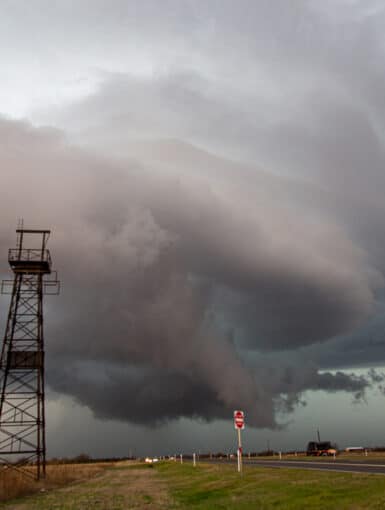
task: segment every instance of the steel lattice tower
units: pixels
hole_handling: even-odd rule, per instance
[[[52,273],[50,252],[46,247],[50,232],[49,230],[34,230],[19,228],[17,232],[17,248],[9,250],[8,261],[14,273],[14,279],[2,281],[2,293],[11,294],[11,299],[0,361],[1,379],[0,412],[0,462],[21,469],[27,474],[33,475],[33,470],[23,468],[27,465],[36,465],[36,478],[45,477],[46,450],[45,435],[44,345],[43,326],[43,294],[58,294],[59,288],[56,273]],[[25,248],[26,240],[29,247]]]

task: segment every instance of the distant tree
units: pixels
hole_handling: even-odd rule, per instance
[[[73,458],[73,461],[77,463],[86,463],[91,461],[92,460],[90,456],[88,454],[82,453],[77,456]]]

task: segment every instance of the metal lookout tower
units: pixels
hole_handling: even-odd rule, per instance
[[[17,248],[9,250],[8,261],[14,273],[14,280],[3,280],[1,290],[3,294],[12,294],[0,360],[1,380],[0,411],[0,462],[19,469],[33,477],[35,471],[25,467],[35,465],[37,480],[45,476],[46,451],[45,434],[44,348],[43,323],[43,294],[59,294],[59,283],[55,272],[51,272],[51,256],[46,247],[50,230],[31,230],[22,228],[17,228]]]

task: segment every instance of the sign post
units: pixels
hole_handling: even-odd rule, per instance
[[[235,410],[237,411],[234,411],[234,426],[237,431],[238,437],[238,447],[237,452],[238,468],[238,472],[242,473],[242,451],[241,430],[245,429],[244,418],[244,412],[239,410]]]

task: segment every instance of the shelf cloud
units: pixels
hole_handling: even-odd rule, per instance
[[[383,326],[385,240],[383,192],[385,187],[383,31],[385,16],[381,3],[297,1],[193,2],[115,2],[83,1],[70,8],[41,0],[20,10],[17,3],[8,6],[9,22],[1,30],[16,58],[24,44],[40,59],[27,58],[25,64],[34,86],[24,77],[15,88],[4,82],[0,98],[9,115],[0,117],[0,248],[3,254],[14,242],[13,225],[23,216],[27,226],[52,228],[51,251],[64,286],[56,303],[47,302],[47,373],[49,386],[60,394],[69,394],[99,417],[153,426],[183,417],[208,421],[228,417],[234,408],[244,408],[252,426],[280,428],[280,412],[289,413],[301,404],[307,390],[347,391],[357,400],[364,399],[367,388],[382,384],[383,374],[371,371],[361,376],[339,369],[385,362],[381,333]],[[12,120],[12,103],[17,112],[29,97],[24,119]],[[8,73],[16,78],[18,66],[8,57]]]
[[[319,209],[316,215],[306,213],[306,206],[290,193],[291,181],[221,159],[175,140],[131,147],[131,155],[118,161],[70,144],[58,130],[34,128],[24,122],[1,121],[3,143],[0,151],[3,191],[9,186],[20,190],[17,207],[33,224],[40,224],[49,215],[54,234],[51,247],[65,285],[49,324],[48,383],[57,391],[73,395],[100,416],[132,421],[132,407],[137,421],[151,425],[180,417],[222,418],[237,406],[246,407],[252,425],[278,427],[275,415],[278,405],[308,389],[344,390],[360,394],[371,384],[370,379],[338,374],[319,374],[316,365],[309,369],[282,366],[271,381],[265,372],[273,368],[245,362],[245,353],[293,350],[354,330],[371,314],[375,300],[375,289],[383,282],[379,271],[371,266],[362,246],[354,244],[340,224]],[[2,204],[4,224],[12,225],[13,197],[4,193]],[[2,233],[3,252],[12,240],[10,228]],[[174,152],[186,162],[183,167],[175,166]],[[156,162],[147,160],[143,153],[156,154]],[[129,411],[121,402],[135,402]],[[292,377],[302,382],[293,385]]]

